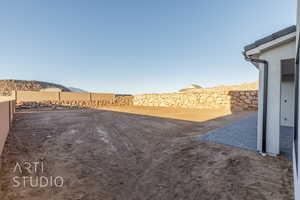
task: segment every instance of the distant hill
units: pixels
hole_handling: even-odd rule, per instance
[[[180,93],[195,93],[200,92],[204,90],[258,90],[258,81],[256,81],[256,82],[240,84],[241,85],[221,85],[213,87],[207,88],[202,88],[199,86],[198,88],[196,87],[197,85],[192,84],[190,87],[179,90]]]
[[[72,92],[78,92],[82,93],[89,92],[82,89],[73,87],[68,87],[68,89]]]
[[[258,90],[259,88],[259,84],[257,80],[256,82],[246,83],[245,83],[238,85],[222,85],[210,88],[213,89],[217,89],[221,90],[223,89],[228,90],[226,89],[233,90]]]
[[[62,90],[63,91],[71,91],[70,89],[64,86],[58,84],[40,81],[36,81],[32,80],[31,81],[23,80],[14,80],[10,79],[8,80],[0,80],[0,96],[10,96],[12,91],[15,90],[34,91],[40,91],[41,89],[52,88],[58,88]]]

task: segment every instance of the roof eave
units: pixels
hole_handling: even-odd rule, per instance
[[[276,32],[268,36],[258,40],[251,44],[244,47],[245,52],[246,51],[250,51],[248,50],[254,49],[259,46],[266,43],[271,42],[271,41],[284,36],[287,35],[292,34],[290,33],[296,32],[296,26],[294,25],[291,26]]]
[[[254,48],[250,49],[249,50],[245,49],[245,52],[247,56],[252,56],[261,54],[264,51],[266,51],[272,48],[274,48],[290,42],[294,40],[296,40],[296,32],[292,32],[290,33],[282,36],[268,42],[262,44]]]

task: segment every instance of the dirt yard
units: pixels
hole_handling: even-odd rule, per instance
[[[0,200],[7,200],[51,200],[168,200],[253,200],[264,199],[281,200],[292,199],[292,171],[290,162],[282,158],[263,157],[255,153],[227,146],[215,144],[199,140],[194,136],[222,126],[249,114],[250,113],[239,113],[227,116],[214,115],[210,113],[205,120],[205,111],[192,115],[197,117],[185,117],[186,120],[170,119],[171,112],[160,115],[165,118],[141,115],[145,114],[154,115],[152,111],[139,111],[140,107],[129,110],[137,114],[122,113],[128,111],[116,108],[117,112],[107,110],[61,111],[40,111],[19,113],[15,114],[15,121],[4,150],[0,178]],[[27,177],[42,177],[63,177],[63,187],[48,186],[42,187],[16,186],[14,178]],[[42,170],[24,170],[24,163],[37,161],[43,164]],[[173,112],[174,116],[190,115],[181,112]],[[16,169],[16,163],[20,163],[22,171]]]

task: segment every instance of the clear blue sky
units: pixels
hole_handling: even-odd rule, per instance
[[[89,91],[125,93],[172,92],[194,83],[205,87],[221,84],[236,84],[258,80],[258,74],[255,68],[244,60],[241,52],[244,46],[264,36],[296,23],[296,0],[156,0],[81,0],[21,0],[17,1],[8,0],[0,2],[0,79],[42,80],[85,89]]]

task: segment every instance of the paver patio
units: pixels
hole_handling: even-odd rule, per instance
[[[237,147],[248,150],[255,151],[257,150],[257,114],[252,115],[245,118],[232,123],[232,124],[226,126],[209,132],[207,134],[199,136],[199,138],[205,140]],[[280,141],[280,153],[284,156],[291,160],[292,158],[292,148],[293,130],[291,127],[287,127],[281,126]]]

